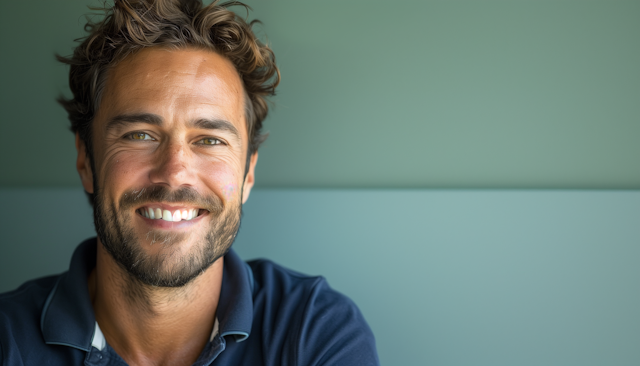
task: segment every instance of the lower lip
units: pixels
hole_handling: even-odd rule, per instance
[[[170,230],[173,229],[188,229],[202,220],[202,218],[208,215],[206,212],[190,220],[183,220],[174,222],[168,221],[161,219],[152,219],[144,217],[140,213],[136,212],[136,216],[144,221],[148,225],[153,227],[153,228]]]

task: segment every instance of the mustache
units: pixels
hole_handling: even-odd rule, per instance
[[[120,199],[119,205],[121,209],[126,209],[155,202],[176,203],[181,203],[194,206],[203,209],[205,209],[215,214],[219,213],[223,211],[223,206],[221,201],[216,195],[207,196],[203,196],[194,189],[187,187],[183,187],[176,190],[172,190],[165,186],[155,185],[136,189],[132,189],[124,193]]]

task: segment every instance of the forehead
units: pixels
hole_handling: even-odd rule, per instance
[[[241,126],[236,126],[240,131],[247,130],[244,126],[244,94],[242,82],[232,63],[224,57],[212,51],[195,49],[170,50],[159,48],[149,48],[129,56],[109,71],[104,92],[97,116],[107,118],[114,115],[126,113],[156,113],[165,119],[175,121],[202,118],[223,118]]]

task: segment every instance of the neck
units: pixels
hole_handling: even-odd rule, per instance
[[[98,240],[97,260],[95,269],[89,279],[89,288],[96,319],[109,345],[130,365],[190,365],[194,363],[209,339],[212,331],[221,288],[223,269],[223,258],[219,259],[199,276],[185,286],[178,288],[168,288],[149,286],[134,278],[117,264]]]

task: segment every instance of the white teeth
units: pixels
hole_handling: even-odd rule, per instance
[[[162,213],[162,219],[166,221],[173,221],[172,217],[171,212],[167,210],[163,210]]]
[[[178,222],[182,220],[190,220],[198,216],[199,209],[187,209],[177,210],[173,212],[167,210],[163,210],[159,208],[149,208],[145,207],[138,210],[138,213],[145,217],[152,219],[160,219],[171,222]]]

